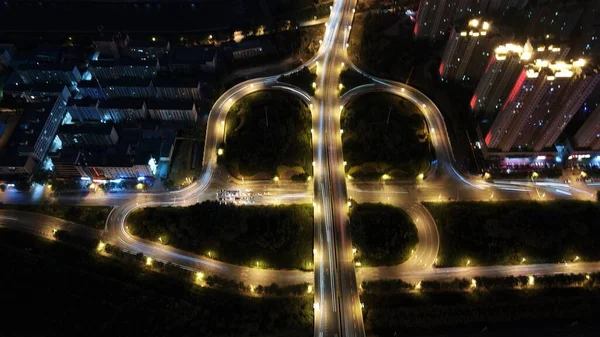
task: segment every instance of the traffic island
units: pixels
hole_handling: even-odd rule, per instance
[[[372,181],[399,180],[414,180],[429,169],[431,162],[435,156],[431,143],[429,131],[424,118],[417,106],[402,98],[388,93],[368,93],[353,100],[343,109],[341,118],[343,149],[346,168],[346,172],[352,179]]]
[[[440,248],[436,267],[448,267],[484,265],[508,265],[538,263],[562,263],[567,264],[585,261],[600,261],[600,252],[596,243],[600,240],[600,206],[592,201],[557,200],[540,202],[532,201],[463,202],[437,203],[423,203],[436,221],[440,237]]]
[[[231,175],[239,179],[269,180],[277,177],[277,181],[290,179],[305,181],[312,173],[311,116],[308,106],[298,98],[289,94],[277,91],[270,92],[264,91],[246,96],[234,104],[229,111],[227,118],[223,126],[226,131],[226,136],[223,140],[222,149],[219,162],[225,165]]]
[[[237,206],[230,204],[221,204],[215,201],[208,201],[188,207],[164,207],[139,209],[130,214],[126,221],[129,232],[133,235],[149,240],[182,249],[199,255],[229,263],[257,268],[295,269],[312,270],[313,256],[313,205],[244,206]]]
[[[406,212],[399,208],[384,204],[363,203],[365,204],[352,204],[349,216],[349,222],[354,248],[354,257],[356,266],[371,266],[396,265],[408,260],[418,244],[418,237],[416,227]]]

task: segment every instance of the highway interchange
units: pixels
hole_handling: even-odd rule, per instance
[[[398,278],[415,283],[422,280],[442,280],[467,277],[541,274],[600,271],[600,263],[589,263],[447,268],[433,268],[439,248],[439,237],[434,220],[420,201],[440,201],[448,198],[466,200],[567,198],[590,199],[596,191],[586,186],[574,186],[548,181],[492,181],[461,175],[457,169],[443,116],[432,101],[416,89],[404,84],[373,77],[360,71],[346,56],[356,0],[336,0],[333,5],[319,52],[302,66],[317,67],[317,89],[314,97],[291,85],[278,82],[276,76],[248,80],[229,89],[215,103],[208,117],[202,172],[191,185],[176,191],[110,194],[95,196],[51,196],[48,200],[65,204],[115,206],[110,214],[104,232],[85,229],[66,221],[37,214],[0,209],[0,224],[7,227],[15,227],[47,236],[55,229],[61,228],[80,232],[117,245],[126,250],[193,269],[254,285],[314,283],[315,311],[314,336],[365,336],[357,283],[367,280]],[[314,273],[295,270],[274,270],[244,267],[221,262],[204,255],[198,255],[152,241],[144,240],[128,234],[125,223],[128,214],[140,207],[183,206],[214,199],[216,191],[221,188],[244,188],[265,192],[257,199],[258,203],[313,203],[315,220],[314,243]],[[240,182],[231,178],[217,166],[218,149],[226,131],[226,115],[232,105],[244,96],[262,90],[279,90],[291,93],[302,99],[311,108],[314,168],[312,185],[283,182]],[[414,184],[386,183],[359,184],[347,179],[344,169],[339,115],[351,100],[368,92],[388,92],[407,99],[417,105],[426,119],[437,159],[426,178]],[[412,218],[418,229],[419,245],[409,260],[398,266],[355,268],[347,215],[350,198],[357,202],[383,202],[402,207]],[[371,79],[373,83],[355,88],[340,97],[338,87],[340,73],[345,66],[355,69]]]

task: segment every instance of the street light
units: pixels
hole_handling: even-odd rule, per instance
[[[273,179],[274,182],[279,182],[279,177],[277,176],[276,175]]]
[[[222,148],[219,148],[217,152],[217,153],[219,156],[223,155],[224,151]]]
[[[530,286],[532,286],[536,283],[535,282],[534,276],[530,275],[529,277],[528,275],[528,283],[526,283]]]
[[[204,273],[200,272],[197,272],[196,275],[196,280],[202,280],[204,277]]]
[[[151,257],[147,257],[146,260],[146,265],[148,266],[152,266],[153,262],[153,259]]]
[[[390,177],[388,174],[384,174],[383,173],[382,178],[384,181],[387,180],[391,179],[391,175]]]
[[[97,247],[97,251],[99,252],[104,250],[106,246],[106,244],[104,242],[100,241]]]

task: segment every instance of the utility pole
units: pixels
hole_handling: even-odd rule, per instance
[[[268,124],[268,106],[266,106],[264,107],[265,115],[266,123],[267,129],[269,125]]]
[[[392,109],[390,105],[389,108],[387,117],[386,124],[386,125],[390,123],[389,122],[391,111]]]

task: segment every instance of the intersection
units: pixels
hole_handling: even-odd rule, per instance
[[[439,280],[477,276],[495,276],[571,272],[600,271],[600,263],[555,264],[433,269],[441,241],[434,220],[420,202],[453,199],[481,200],[523,198],[539,199],[538,188],[550,197],[591,199],[595,192],[592,188],[545,181],[489,181],[479,177],[465,177],[457,170],[446,125],[440,111],[430,99],[416,89],[404,84],[373,77],[360,71],[347,56],[347,44],[354,14],[355,0],[336,0],[333,5],[319,53],[301,67],[317,66],[317,90],[314,97],[291,85],[278,82],[276,76],[248,80],[229,89],[215,102],[208,119],[202,171],[197,180],[187,187],[175,191],[121,194],[84,198],[73,196],[56,198],[56,202],[75,204],[107,204],[116,206],[108,217],[105,232],[87,233],[132,252],[140,252],[156,259],[251,284],[281,284],[314,283],[315,336],[365,336],[357,282],[389,278],[400,278],[406,281]],[[141,207],[186,206],[213,199],[216,189],[231,187],[240,188],[241,184],[221,172],[217,165],[218,148],[226,130],[225,119],[230,107],[246,95],[263,90],[280,90],[298,96],[312,109],[313,185],[308,187],[304,184],[261,182],[244,182],[255,190],[269,189],[271,196],[260,199],[261,203],[314,203],[314,273],[299,271],[258,269],[232,265],[129,235],[124,224],[128,214]],[[426,118],[437,159],[425,180],[417,182],[417,187],[389,184],[362,185],[347,181],[344,168],[340,127],[340,115],[351,100],[370,92],[387,92],[404,98],[417,105]],[[348,222],[349,197],[359,202],[387,202],[403,208],[418,227],[419,246],[409,260],[398,266],[355,268]],[[47,234],[54,228],[78,227],[53,218],[2,210],[0,216],[7,226],[13,226]],[[355,88],[339,98],[339,76],[345,64],[372,79],[373,83]]]

